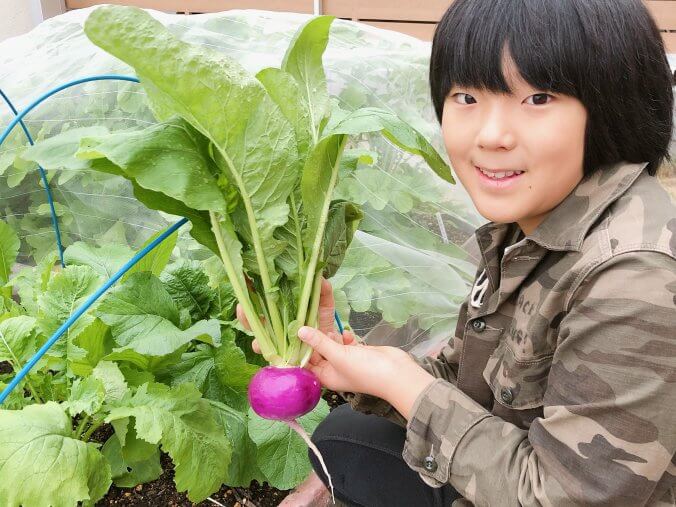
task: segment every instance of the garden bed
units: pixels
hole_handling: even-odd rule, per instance
[[[196,504],[187,499],[185,493],[177,492],[174,481],[174,465],[166,453],[161,454],[161,463],[164,473],[157,479],[148,483],[139,485],[134,488],[121,488],[112,486],[104,498],[97,502],[97,507],[112,506],[136,506],[161,505],[169,507],[190,507],[194,506],[205,507],[219,505],[209,500]],[[210,498],[227,507],[276,507],[289,494],[291,490],[281,490],[271,487],[267,483],[261,484],[255,481],[247,488],[232,488],[224,484],[219,491],[211,495]],[[323,397],[332,409],[346,402],[335,392],[326,390]],[[113,433],[111,425],[103,425],[93,436],[92,440],[103,443]]]

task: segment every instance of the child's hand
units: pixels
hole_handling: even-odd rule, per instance
[[[316,329],[305,326],[299,330],[299,338],[310,345],[314,351],[307,368],[317,376],[323,386],[335,391],[362,393],[373,395],[388,401],[407,420],[415,401],[425,388],[431,384],[435,379],[432,375],[415,362],[409,354],[398,348],[386,346],[345,346]]]

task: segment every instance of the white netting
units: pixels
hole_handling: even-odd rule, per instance
[[[461,185],[451,186],[436,176],[420,158],[406,155],[375,134],[351,143],[378,153],[377,162],[344,177],[337,190],[339,196],[363,205],[366,216],[341,268],[332,280],[341,317],[370,342],[397,345],[421,355],[431,352],[453,334],[457,312],[475,274],[475,260],[462,247],[482,221]],[[342,20],[335,20],[324,61],[330,92],[346,110],[370,105],[391,110],[422,132],[442,155],[446,155],[429,95],[428,70],[430,44],[402,34]],[[49,89],[78,78],[109,73],[134,75],[130,68],[93,45],[84,34],[81,26],[92,9],[82,9],[48,20],[26,35],[0,42],[0,87],[20,110]],[[150,235],[166,227],[178,218],[146,209],[134,199],[127,181],[95,172],[48,171],[65,247],[79,240],[96,243],[121,244],[136,250]],[[278,66],[293,35],[308,15],[234,9],[228,12],[190,16],[151,12],[176,35],[188,42],[205,45],[228,54],[253,73],[267,66]],[[51,98],[27,116],[25,123],[37,141],[70,129],[101,124],[111,130],[138,127],[154,122],[141,87],[129,82],[98,81],[71,88]],[[20,234],[22,241],[20,263],[32,264],[56,247],[46,196],[40,184],[37,166],[20,158],[28,144],[20,128],[16,128],[0,149],[0,213]],[[211,255],[193,241],[183,229],[176,254],[200,260]],[[11,111],[3,105],[0,116],[3,128],[12,120]]]

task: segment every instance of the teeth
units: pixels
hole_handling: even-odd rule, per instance
[[[489,172],[483,169],[484,168],[479,168],[480,171],[487,176],[494,179],[501,179],[505,177],[510,177],[514,175],[519,175],[523,173],[523,171],[511,171],[493,172]]]

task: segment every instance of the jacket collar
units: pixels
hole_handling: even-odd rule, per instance
[[[642,173],[648,162],[636,163],[621,162],[601,168],[589,177],[582,179],[571,193],[555,208],[547,216],[528,238],[548,250],[569,250],[580,251],[583,241],[589,230],[603,212],[629,188]],[[477,236],[480,244],[496,246],[503,241],[514,224],[499,224],[490,222],[477,230]]]

